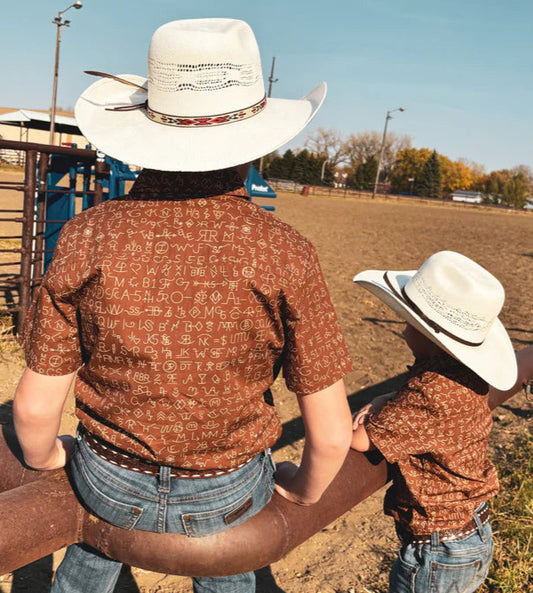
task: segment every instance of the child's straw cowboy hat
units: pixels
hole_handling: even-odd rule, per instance
[[[105,77],[85,90],[76,104],[75,114],[78,125],[87,139],[104,153],[130,164],[165,171],[202,171],[222,169],[249,162],[275,150],[296,136],[316,114],[326,95],[326,86],[323,82],[301,100],[266,98],[257,42],[249,25],[239,20],[216,18],[174,21],[161,26],[153,35],[148,54],[148,78],[130,74],[116,76],[90,72]]]
[[[499,281],[485,269],[467,257],[451,251],[444,251],[433,254],[417,271],[381,271],[367,270],[356,275],[354,281],[370,291],[397,313],[407,322],[473,371],[488,383],[500,390],[509,390],[517,380],[517,367],[515,354],[507,332],[498,317],[505,299],[504,290]]]

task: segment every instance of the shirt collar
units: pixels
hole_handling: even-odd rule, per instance
[[[143,169],[129,192],[129,199],[140,200],[181,200],[205,198],[229,194],[236,197],[248,198],[248,194],[243,184],[242,178],[238,174],[234,168],[204,172],[169,172],[147,169]]]
[[[413,365],[408,367],[411,375],[414,375],[428,371],[436,371],[444,369],[457,369],[464,368],[464,365],[446,352],[442,351],[441,353],[430,357],[420,359],[416,359]]]

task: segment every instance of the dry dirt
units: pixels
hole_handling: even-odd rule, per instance
[[[352,408],[356,409],[380,391],[386,391],[398,384],[398,375],[404,372],[411,357],[401,338],[402,324],[384,305],[352,283],[353,274],[364,269],[415,269],[434,251],[446,249],[458,251],[476,260],[500,278],[506,290],[507,300],[501,317],[517,350],[533,343],[533,214],[508,212],[411,200],[323,197],[282,194],[274,202],[277,216],[295,226],[316,245],[324,272],[352,357],[354,370],[345,378]],[[258,572],[258,593],[376,593],[386,591],[387,572],[395,554],[396,544],[390,519],[383,516],[381,510],[383,492],[378,492],[275,564]],[[490,450],[521,432],[532,431],[533,406],[521,393],[496,411]],[[190,579],[153,573],[134,568],[123,570],[116,593],[190,593]],[[48,558],[0,579],[0,593],[43,593],[48,591],[52,570],[62,555],[61,551]],[[297,460],[302,449],[302,436],[290,421],[299,415],[294,398],[279,381],[274,390],[278,408],[286,429],[282,441],[288,443],[274,452],[275,460]],[[1,422],[9,421],[11,397],[23,364],[16,353],[5,355],[0,362],[0,382]],[[71,403],[63,422],[63,430],[73,432],[75,424]]]

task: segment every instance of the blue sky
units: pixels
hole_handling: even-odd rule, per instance
[[[333,128],[345,135],[365,130],[383,130],[386,112],[402,105],[406,112],[394,114],[388,130],[412,136],[413,146],[433,148],[452,159],[464,158],[484,165],[487,171],[524,164],[533,167],[533,36],[531,32],[533,1],[521,0],[449,0],[442,2],[423,0],[339,0],[332,2],[289,0],[195,0],[85,0],[82,10],[69,9],[64,18],[71,19],[71,27],[62,29],[58,106],[74,106],[77,97],[93,80],[82,72],[86,69],[145,75],[147,50],[152,33],[163,23],[182,18],[221,17],[242,18],[253,27],[261,50],[265,79],[269,75],[272,56],[276,56],[276,78],[271,95],[286,98],[300,98],[324,79],[328,84],[328,98],[310,128]],[[4,1],[0,26],[0,51],[3,75],[0,90],[0,106],[48,109],[51,102],[56,27],[50,21],[71,2],[55,0]],[[306,136],[304,132],[288,146],[302,146]]]

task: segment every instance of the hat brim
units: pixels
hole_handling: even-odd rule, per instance
[[[470,346],[463,344],[444,334],[434,330],[410,308],[409,304],[400,297],[402,289],[417,271],[387,271],[387,278],[398,295],[389,288],[384,279],[385,271],[367,270],[356,275],[352,280],[372,293],[397,313],[400,317],[473,371],[490,385],[500,390],[507,390],[514,386],[518,377],[516,358],[513,347],[507,332],[500,320],[496,319],[481,346]]]
[[[223,169],[249,162],[274,151],[295,137],[315,116],[325,97],[327,88],[323,82],[300,100],[268,98],[265,108],[259,113],[247,119],[226,124],[199,128],[169,126],[151,121],[143,108],[126,111],[112,111],[105,108],[144,103],[148,92],[110,79],[103,79],[94,83],[83,92],[76,104],[75,115],[79,128],[90,143],[106,154],[127,163],[146,168],[168,171],[203,171]],[[119,76],[146,88],[146,78],[134,75]]]

